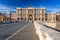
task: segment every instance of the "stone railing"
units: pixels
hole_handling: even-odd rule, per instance
[[[46,28],[45,29],[43,24],[42,26],[42,24],[35,21],[34,23],[36,31],[37,36],[38,34],[39,40],[53,40],[53,38],[46,32],[49,30],[45,30]]]

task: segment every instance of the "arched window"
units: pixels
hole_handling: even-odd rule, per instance
[[[26,21],[26,18],[25,19]]]
[[[42,12],[43,13],[44,13],[43,9]]]
[[[40,18],[39,19],[40,21]]]
[[[29,16],[30,17],[32,17],[31,13]]]

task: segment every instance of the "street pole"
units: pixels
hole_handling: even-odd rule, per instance
[[[11,14],[10,12],[10,21],[12,24]]]

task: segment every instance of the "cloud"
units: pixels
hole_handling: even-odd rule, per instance
[[[59,12],[60,10],[60,9],[55,9],[57,8],[53,9],[46,9],[49,11],[55,12]]]
[[[16,10],[12,7],[9,7],[5,5],[0,4],[0,12],[3,12],[4,13],[8,11],[14,11]]]
[[[54,12],[59,13],[60,12],[60,8],[46,8],[46,11],[49,12]]]
[[[47,14],[49,12],[60,12],[60,8],[57,7],[60,7],[60,5],[56,5],[56,7],[48,6],[38,6],[41,7],[45,7],[46,9]],[[15,11],[17,10],[13,7],[9,7],[5,5],[0,4],[0,12],[3,12],[4,13],[8,11]]]

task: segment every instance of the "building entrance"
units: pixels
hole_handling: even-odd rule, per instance
[[[33,16],[31,15],[29,15],[28,20],[32,22],[33,20]]]

